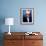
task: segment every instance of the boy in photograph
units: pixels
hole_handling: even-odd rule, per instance
[[[24,16],[23,14],[23,22],[32,22],[32,15],[30,10],[28,9],[27,8]]]

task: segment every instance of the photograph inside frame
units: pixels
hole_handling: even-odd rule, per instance
[[[21,8],[20,11],[21,19],[20,17],[21,24],[33,24],[34,22],[33,18],[34,20],[34,8]]]

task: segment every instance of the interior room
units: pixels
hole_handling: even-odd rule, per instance
[[[9,34],[12,35],[12,33],[9,32],[27,32],[26,35],[29,35],[27,33],[32,33],[32,32],[40,32],[42,35],[43,37],[42,37],[43,39],[42,39],[43,41],[42,41],[43,43],[42,43],[43,45],[40,46],[46,46],[46,0],[0,0],[0,46],[4,46],[4,33],[7,32]],[[31,23],[27,23],[27,22],[25,23],[25,22],[22,22],[22,18],[21,18],[23,14],[22,14],[24,10],[29,8],[32,14],[32,22]],[[5,20],[6,18],[13,18],[14,20],[10,19]],[[18,42],[18,45],[19,45],[19,42]],[[35,33],[37,35],[37,33]],[[22,43],[24,43],[24,41]],[[27,44],[26,42],[25,44]],[[30,46],[30,45],[27,45]],[[26,8],[24,9],[24,8]],[[24,13],[25,14],[25,13]],[[16,34],[16,33],[15,33]],[[23,33],[22,34],[23,34]],[[8,37],[9,37],[9,36]],[[16,36],[17,37],[17,36]],[[25,36],[24,36],[25,37]],[[30,43],[30,42],[29,42]],[[24,45],[23,46],[24,46]],[[26,45],[25,45],[26,46]],[[33,45],[32,45],[33,46]],[[39,46],[39,45],[38,45]]]

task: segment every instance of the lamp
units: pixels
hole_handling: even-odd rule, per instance
[[[5,25],[9,25],[9,30],[8,34],[11,35],[10,30],[10,25],[13,25],[14,23],[14,18],[5,18]]]

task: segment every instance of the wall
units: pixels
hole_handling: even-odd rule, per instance
[[[46,0],[0,0],[0,18],[3,19],[7,17],[11,17],[15,18],[15,22],[14,26],[11,27],[11,32],[27,32],[28,31],[30,32],[33,31],[31,32],[35,31],[39,31],[43,33],[44,37],[44,46],[45,46],[46,42],[45,43],[46,38],[45,40],[46,36]],[[20,24],[20,16],[19,11],[20,13],[19,9],[21,8],[34,8],[34,24],[32,25],[24,25]],[[7,27],[4,23],[2,24],[1,22],[0,27],[0,32],[8,32],[8,25]]]
[[[10,29],[13,31],[41,31],[42,32],[44,28],[44,31],[46,31],[46,27],[45,29],[46,25],[45,27],[46,23],[45,21],[46,19],[46,8],[45,10],[46,6],[45,8],[46,1],[44,0],[45,1],[41,0],[27,0],[29,1],[25,0],[19,0],[21,1],[15,0],[1,0],[1,13],[0,18],[3,17],[1,18],[6,17],[4,18],[8,17],[12,17],[15,18],[15,23],[13,27]],[[30,8],[34,8],[34,24],[32,25],[24,25],[20,24],[20,16],[19,11],[20,13],[19,9],[22,8],[28,8],[26,7]],[[4,32],[7,31],[8,27],[5,25],[0,26],[3,28],[1,29],[3,33]],[[7,27],[7,28],[6,29],[6,27]],[[13,30],[13,28],[14,28],[14,29]]]

